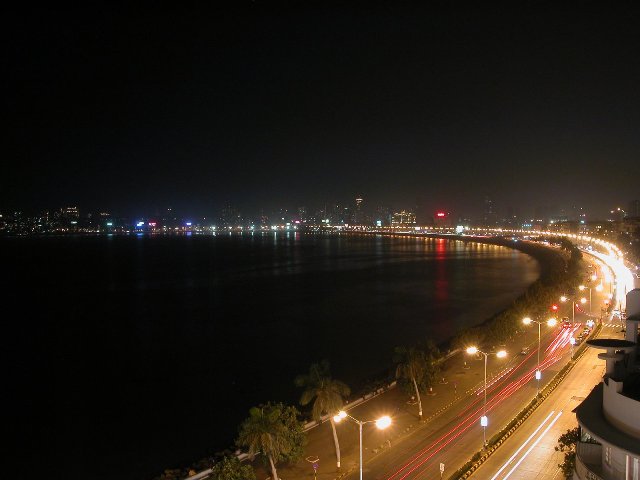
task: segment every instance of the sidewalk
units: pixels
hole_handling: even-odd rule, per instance
[[[347,407],[349,414],[361,421],[373,420],[383,415],[390,415],[393,420],[392,426],[382,432],[370,424],[363,425],[363,461],[365,470],[368,460],[380,455],[407,436],[415,435],[428,428],[431,420],[452,407],[478,389],[482,389],[484,384],[484,357],[476,358],[461,352],[443,362],[441,374],[433,387],[432,394],[422,394],[423,423],[419,423],[417,402],[399,387],[393,388],[352,408]],[[317,480],[329,480],[348,477],[356,478],[359,467],[359,428],[355,422],[346,420],[336,425],[341,449],[341,472],[337,472],[335,451],[330,423],[326,422],[308,431],[308,442],[305,448],[305,457],[318,457]],[[503,347],[509,352],[506,361],[489,355],[487,367],[487,382],[518,359],[520,350],[525,346],[537,349],[537,329],[527,329]],[[283,480],[314,478],[312,463],[303,459],[293,465],[281,464],[277,466],[279,477]],[[253,463],[257,480],[264,480],[270,477],[270,471],[264,468],[259,457]]]

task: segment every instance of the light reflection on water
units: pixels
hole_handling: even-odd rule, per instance
[[[355,387],[366,377],[383,374],[390,365],[393,346],[431,339],[438,342],[504,308],[538,277],[538,266],[530,257],[502,247],[437,239],[254,233],[250,235],[123,237],[25,240],[2,250],[6,274],[16,278],[14,294],[30,304],[24,323],[47,339],[32,347],[33,363],[27,365],[33,382],[25,387],[35,400],[32,409],[48,408],[47,398],[58,406],[47,440],[59,458],[71,447],[93,472],[99,464],[95,478],[149,478],[165,467],[190,462],[211,448],[229,446],[249,406],[268,400],[296,401],[298,394],[291,380],[311,363],[328,357],[334,375]],[[40,285],[36,296],[31,286]]]

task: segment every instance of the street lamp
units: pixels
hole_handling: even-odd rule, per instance
[[[587,289],[589,290],[589,313],[591,316],[592,312],[592,306],[591,308],[592,302],[592,287],[588,287],[583,285],[580,285],[579,288],[580,291]]]
[[[474,355],[478,353],[484,355],[484,395],[483,410],[483,414],[480,420],[483,428],[483,446],[487,447],[486,434],[486,428],[488,424],[488,419],[486,415],[487,386],[487,363],[488,355],[495,354],[499,358],[503,358],[507,356],[507,352],[503,350],[496,352],[491,352],[487,353],[480,350],[477,347],[473,346],[466,349],[466,352],[471,355]]]
[[[362,445],[362,433],[363,425],[369,423],[375,423],[377,428],[383,430],[390,426],[392,422],[390,416],[383,416],[375,420],[367,421],[363,421],[359,420],[348,414],[344,411],[339,411],[338,414],[333,417],[333,419],[337,424],[345,418],[349,418],[355,422],[359,425],[359,460],[360,480],[362,480],[363,476],[363,469],[362,454],[363,450]]]
[[[533,320],[527,316],[523,320],[523,324],[528,325],[534,323],[538,324],[538,338],[537,361],[537,367],[535,375],[537,382],[537,388],[536,399],[539,394],[539,382],[541,378],[540,363],[540,355],[541,333],[541,325],[544,323],[549,326],[552,327],[556,325],[557,321],[555,318],[551,318],[544,322]]]
[[[571,299],[572,305],[572,323],[575,323],[575,305],[576,307],[575,298],[571,296],[569,296],[564,295],[560,297],[560,301],[565,302]],[[588,301],[584,297],[580,299],[580,303],[584,304]]]

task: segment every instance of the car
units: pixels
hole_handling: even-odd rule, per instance
[[[561,324],[562,328],[571,328],[572,324],[568,317],[563,317]]]
[[[527,347],[523,347],[519,353],[522,355],[524,355],[528,354],[529,350],[529,348]]]

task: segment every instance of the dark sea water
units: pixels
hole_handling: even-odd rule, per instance
[[[391,366],[392,347],[428,339],[443,342],[463,327],[477,324],[512,302],[539,274],[537,263],[529,257],[507,248],[446,240],[412,238],[254,234],[241,236],[4,238],[0,242],[2,274],[4,398],[9,400],[7,436],[14,439],[16,464],[47,469],[49,478],[76,478],[149,480],[167,467],[180,467],[232,444],[237,428],[251,406],[267,400],[295,402],[299,396],[292,379],[307,370],[310,363],[329,358],[334,376],[359,389],[367,379],[384,376]]]

